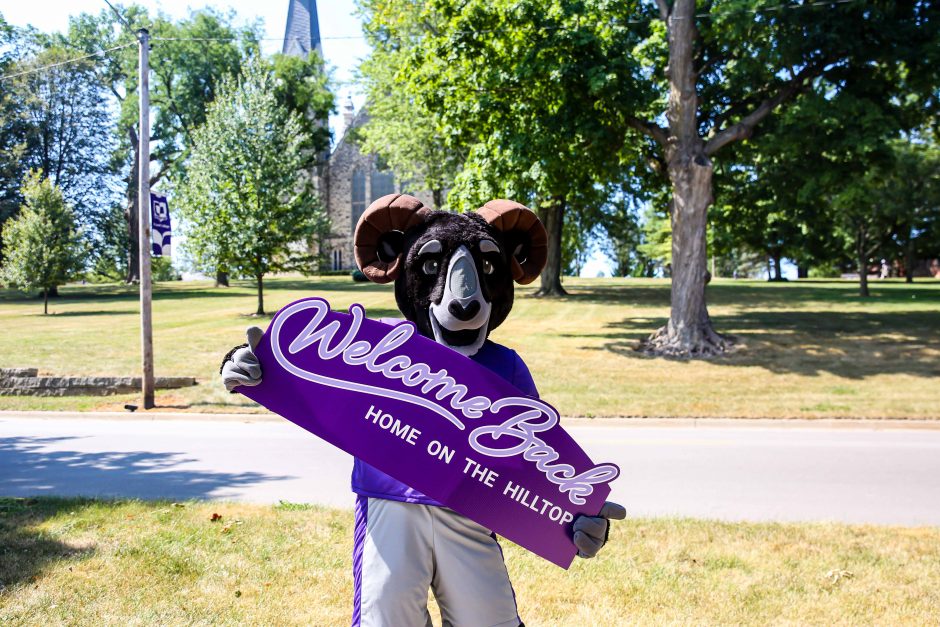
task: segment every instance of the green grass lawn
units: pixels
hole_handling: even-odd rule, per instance
[[[352,512],[294,505],[275,507],[214,503],[155,503],[46,499],[0,499],[0,625],[255,624],[348,625],[352,595],[351,554]],[[825,524],[734,524],[692,520],[634,520],[615,524],[608,547],[594,560],[577,560],[567,572],[505,541],[506,559],[524,621],[533,626],[702,624],[935,625],[940,621],[940,529],[911,529]]]
[[[570,296],[556,301],[531,298],[532,288],[517,289],[516,307],[505,324],[494,332],[493,339],[516,349],[529,365],[543,397],[568,416],[839,418],[940,418],[940,281],[924,281],[908,285],[898,281],[874,281],[871,299],[858,298],[856,283],[844,281],[802,281],[783,284],[749,281],[716,280],[709,288],[710,311],[717,330],[739,336],[744,346],[732,356],[706,361],[681,361],[647,357],[633,351],[638,341],[667,320],[670,284],[664,280],[566,279]],[[43,316],[41,302],[10,291],[0,291],[0,367],[34,366],[53,374],[135,374],[139,367],[138,303],[135,289],[123,286],[66,286],[50,306],[55,315]],[[248,400],[226,393],[217,382],[218,363],[229,347],[242,342],[244,326],[268,323],[245,315],[255,311],[254,288],[250,282],[237,282],[233,288],[214,288],[208,283],[158,283],[154,297],[155,356],[157,375],[195,375],[202,384],[186,390],[158,392],[157,403],[163,409],[190,411],[255,411]],[[361,302],[372,317],[398,315],[391,286],[355,284],[345,277],[309,279],[296,277],[266,280],[266,305],[270,312],[300,297],[322,295],[338,310]],[[119,409],[135,396],[43,398],[0,397],[0,409]]]

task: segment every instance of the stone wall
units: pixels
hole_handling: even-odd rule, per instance
[[[76,376],[39,376],[36,368],[8,368],[0,370],[0,395],[27,396],[62,396],[85,395],[99,396],[138,392],[142,385],[140,377]],[[196,380],[192,377],[155,377],[155,389],[174,389],[196,385]]]

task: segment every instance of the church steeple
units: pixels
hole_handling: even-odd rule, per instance
[[[288,0],[290,1],[282,53],[287,55],[300,56],[306,58],[313,49],[322,54],[316,2],[316,0]]]

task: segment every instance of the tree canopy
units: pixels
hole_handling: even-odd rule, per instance
[[[263,295],[263,277],[270,272],[312,268],[312,262],[301,245],[309,242],[327,227],[326,218],[309,179],[301,174],[308,158],[303,151],[311,140],[305,133],[306,125],[300,114],[288,110],[276,97],[274,70],[262,60],[256,59],[246,66],[242,75],[223,79],[218,88],[218,96],[209,107],[205,123],[193,130],[194,147],[187,165],[187,176],[178,187],[178,204],[186,224],[186,246],[200,267],[213,271],[217,269],[256,279],[258,290],[257,314],[264,314]]]
[[[8,221],[3,228],[3,236],[6,243],[0,275],[3,281],[26,290],[42,289],[44,297],[44,313],[48,313],[48,295],[51,290],[64,283],[83,269],[87,247],[78,230],[74,213],[66,202],[60,189],[39,171],[33,171],[28,174],[21,191],[25,203],[16,217]]]
[[[579,210],[608,206],[623,176],[633,176],[660,216],[670,219],[672,303],[669,323],[648,339],[647,351],[680,356],[712,355],[731,349],[734,341],[713,331],[705,302],[709,232],[708,211],[717,192],[712,178],[716,167],[735,181],[759,186],[755,167],[734,146],[761,142],[760,124],[797,103],[815,115],[805,117],[799,138],[809,137],[813,123],[823,124],[844,112],[847,100],[864,100],[864,87],[891,105],[880,108],[886,136],[924,123],[925,116],[936,115],[940,41],[937,8],[931,0],[777,4],[769,1],[696,2],[692,0],[629,2],[434,0],[419,5],[403,0],[366,0],[361,4],[375,52],[363,69],[380,96],[414,112],[411,116],[375,115],[370,147],[379,145],[383,132],[391,139],[431,125],[452,152],[461,156],[448,204],[467,209],[492,196],[510,196],[538,207],[549,230],[552,253],[542,286],[545,293],[561,293],[558,277],[566,212],[577,202]],[[724,204],[730,220],[752,225],[741,242],[776,256],[795,253],[794,238],[800,228],[776,201],[756,194],[748,205]]]
[[[511,197],[538,210],[550,234],[549,264],[542,276],[541,294],[561,294],[562,246],[566,210],[576,203],[598,207],[608,197],[604,186],[618,167],[616,155],[623,141],[619,110],[611,105],[617,100],[630,107],[645,96],[633,80],[637,70],[631,48],[640,41],[634,33],[613,23],[618,16],[625,16],[636,3],[575,3],[558,0],[489,1],[475,0],[459,4],[438,0],[418,6],[404,0],[388,2],[373,0],[362,4],[375,54],[361,69],[379,90],[372,93],[377,108],[370,111],[377,132],[369,145],[377,145],[383,132],[391,138],[412,135],[423,143],[442,144],[450,155],[459,155],[460,169],[453,180],[447,205],[460,210],[474,209],[493,197]],[[405,107],[412,113],[403,117],[395,110]],[[410,150],[421,152],[420,144]]]
[[[436,208],[442,208],[445,203],[445,192],[452,187],[463,161],[459,147],[448,144],[441,117],[415,98],[402,98],[395,78],[402,72],[407,72],[408,50],[391,43],[375,47],[372,53],[360,66],[360,73],[365,83],[368,96],[367,112],[368,122],[351,130],[349,139],[357,142],[363,152],[377,154],[407,185],[431,191]],[[372,36],[378,40],[378,32]]]
[[[116,150],[112,154],[114,167],[124,180],[124,217],[127,235],[120,240],[127,246],[126,281],[136,280],[139,267],[137,255],[138,213],[138,115],[137,79],[138,49],[134,41],[133,30],[147,27],[151,37],[150,63],[152,70],[150,85],[152,121],[151,126],[151,186],[182,176],[189,153],[194,147],[194,129],[205,121],[208,104],[215,99],[221,77],[240,73],[244,60],[257,53],[261,36],[259,24],[237,27],[233,23],[234,15],[207,9],[192,12],[187,18],[175,21],[163,15],[151,16],[140,4],[120,8],[124,19],[131,25],[127,29],[110,9],[106,8],[96,15],[84,14],[71,18],[69,31],[63,38],[63,45],[89,53],[113,48],[128,43],[133,44],[106,55],[96,66],[100,83],[118,103]]]

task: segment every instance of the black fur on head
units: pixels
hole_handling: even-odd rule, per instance
[[[474,355],[492,331],[506,319],[513,305],[514,293],[513,280],[528,284],[537,276],[545,262],[547,238],[543,227],[531,210],[510,201],[491,201],[476,213],[458,214],[428,210],[411,196],[391,195],[375,201],[363,215],[357,226],[355,238],[356,259],[364,273],[375,282],[384,283],[394,280],[397,303],[405,318],[415,323],[421,333],[466,355]]]
[[[472,257],[479,278],[481,297],[492,305],[485,336],[505,320],[512,308],[514,299],[514,284],[509,268],[509,250],[504,236],[485,221],[481,216],[472,213],[462,214],[435,211],[428,216],[421,228],[414,229],[405,236],[405,254],[403,268],[395,282],[396,302],[405,318],[415,323],[422,334],[433,339],[434,335],[430,319],[430,307],[432,303],[440,303],[444,294],[449,259],[460,246],[466,247]],[[441,242],[442,248],[439,254],[419,254],[422,245],[433,240]],[[495,242],[499,248],[498,252],[481,252],[480,243],[485,239]],[[426,271],[435,265],[437,269],[433,274]],[[490,264],[484,269],[484,261]]]

